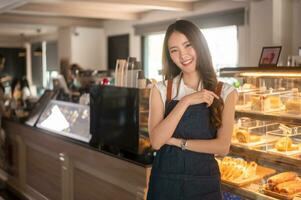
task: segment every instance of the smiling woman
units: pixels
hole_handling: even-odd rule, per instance
[[[198,199],[221,199],[220,182],[220,176],[217,163],[214,158],[214,154],[225,155],[229,150],[234,121],[234,109],[237,95],[232,86],[224,83],[218,82],[212,63],[208,47],[205,39],[198,27],[189,21],[183,20],[179,20],[169,26],[166,33],[163,45],[163,52],[162,57],[164,68],[163,72],[165,80],[158,83],[152,88],[150,97],[149,110],[149,134],[152,147],[158,151],[153,163],[149,184],[148,196],[148,200],[187,199],[191,200]]]

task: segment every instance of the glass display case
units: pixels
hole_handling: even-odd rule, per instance
[[[222,178],[222,186],[225,191],[231,191],[248,199],[296,199],[301,198],[301,115],[301,67],[266,67],[262,68],[256,67],[243,67],[239,68],[226,68],[220,70],[220,77],[222,81],[231,78],[232,84],[238,87],[238,102],[236,106],[236,122],[232,136],[230,154],[219,161],[221,169],[222,177],[228,177],[224,181]],[[282,179],[271,188],[269,183],[273,180],[279,179],[277,177],[288,177]],[[234,173],[233,169],[240,169],[245,176]],[[244,178],[244,182],[237,182],[240,177]],[[285,189],[276,189],[276,187],[282,188],[285,184]],[[233,177],[238,176],[235,183]]]
[[[89,106],[55,100],[51,100],[46,107],[42,113],[36,125],[39,128],[43,129],[65,136],[80,140],[84,142],[89,142],[91,138],[90,131],[90,110]]]

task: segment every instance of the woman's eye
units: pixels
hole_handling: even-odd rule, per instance
[[[171,51],[170,49],[170,53],[174,53],[178,51],[176,49],[172,49]]]

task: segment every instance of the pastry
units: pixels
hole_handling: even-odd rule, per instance
[[[282,183],[279,184],[275,186],[275,192],[281,193],[282,194],[291,195],[296,193],[301,192],[301,180],[297,178],[295,180],[289,181]]]
[[[255,162],[250,162],[250,163],[242,159],[238,158],[224,157],[224,158],[220,163],[219,161],[219,166],[221,174],[221,178],[224,180],[226,180],[234,182],[241,181],[247,179],[256,175],[257,165]]]
[[[290,172],[286,172],[280,173],[269,178],[268,178],[267,182],[270,190],[273,190],[276,185],[281,183],[293,180],[295,180],[297,176],[297,173],[289,171]]]
[[[279,96],[268,96],[267,98],[269,102],[270,100],[270,108],[275,109],[280,108],[282,106],[282,102]]]
[[[247,143],[260,141],[261,137],[257,135],[252,135],[248,132],[244,130],[240,130],[236,132],[236,136],[237,140],[241,143]]]
[[[251,108],[252,110],[261,111],[262,109],[261,100],[260,96],[252,96],[251,99]]]
[[[281,107],[283,105],[281,100],[279,96],[252,96],[251,100],[252,108],[253,110],[262,111],[268,111],[272,109],[276,109]]]
[[[301,112],[301,99],[295,98],[291,98],[293,99],[289,99],[285,102],[286,110],[289,113],[296,114],[300,114]]]
[[[299,148],[299,146],[294,144],[293,144],[292,140],[288,137],[284,137],[282,138],[281,138],[276,142],[275,147],[278,151],[289,151],[298,150]]]

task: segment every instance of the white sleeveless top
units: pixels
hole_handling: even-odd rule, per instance
[[[185,96],[193,93],[197,91],[193,89],[188,86],[186,86],[182,78],[181,81],[180,80],[180,75],[179,75],[173,79],[172,91],[171,98],[173,100],[179,100],[183,98]],[[163,81],[158,82],[156,85],[155,85],[159,91],[161,96],[162,101],[165,107],[166,98],[167,86],[167,80]],[[236,90],[233,86],[227,83],[223,83],[223,86],[221,92],[221,97],[225,103],[227,97],[232,91]],[[178,94],[177,96],[177,91],[179,80],[180,82],[180,83],[179,88]],[[200,84],[198,90],[201,90],[202,88],[202,84]]]

